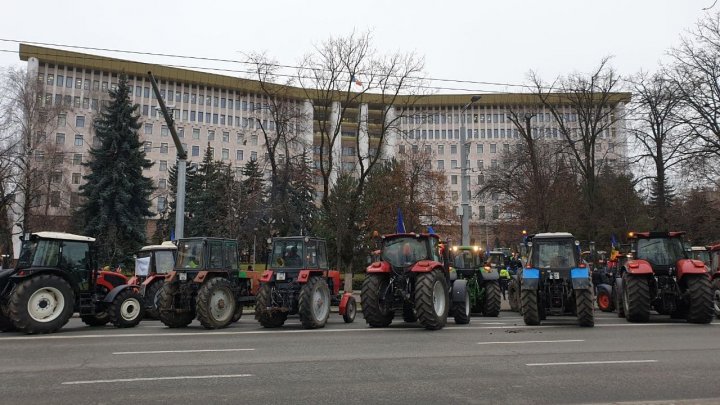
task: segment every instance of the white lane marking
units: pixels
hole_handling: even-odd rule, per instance
[[[506,341],[484,342],[478,342],[477,344],[481,345],[506,344],[523,344],[546,343],[566,343],[579,342],[583,342],[586,340],[571,339],[566,340],[545,340],[523,341]]]
[[[149,354],[161,354],[184,353],[194,353],[217,352],[229,352],[250,351],[254,351],[254,348],[236,348],[232,349],[202,349],[192,350],[194,349],[186,350],[172,350],[150,351],[123,352],[113,352],[112,355],[126,355]]]
[[[574,365],[587,365],[610,364],[622,364],[645,363],[655,363],[659,360],[619,360],[615,361],[590,361],[568,362],[544,363],[529,363],[525,366],[551,366]]]
[[[69,335],[41,335],[0,337],[0,341],[17,341],[67,339],[95,339],[145,337],[167,337],[249,335],[272,335],[302,333],[344,333],[367,332],[389,332],[424,331],[419,327],[397,328],[390,327],[383,329],[376,328],[326,329],[271,330],[239,331],[218,331],[212,332],[208,331],[157,333],[129,333],[107,334]],[[444,331],[494,330],[516,329],[574,328],[577,324],[569,323],[562,324],[531,326],[521,325],[509,326],[453,326],[442,329]],[[623,323],[621,324],[596,324],[594,328],[603,327],[638,327],[689,326],[685,323]]]
[[[194,379],[209,379],[232,378],[252,377],[252,374],[229,374],[227,375],[211,375],[189,376],[156,377],[140,378],[113,379],[101,380],[86,380],[62,382],[61,385],[71,385],[92,384],[107,383],[128,382],[151,381],[173,380]]]

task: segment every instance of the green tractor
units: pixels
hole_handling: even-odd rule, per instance
[[[459,279],[467,280],[467,287],[469,294],[471,308],[471,312],[476,313],[480,313],[487,317],[498,317],[501,306],[501,291],[499,283],[499,273],[497,267],[485,266],[483,262],[481,249],[477,246],[455,246],[452,248],[454,271]]]

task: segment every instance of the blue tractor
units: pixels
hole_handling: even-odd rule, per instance
[[[528,244],[530,249],[527,263],[519,277],[521,304],[521,311],[526,325],[537,325],[548,316],[575,315],[580,326],[589,327],[594,326],[593,295],[591,276],[586,264],[581,259],[577,241],[571,233],[541,233],[529,237]]]

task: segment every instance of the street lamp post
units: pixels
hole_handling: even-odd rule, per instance
[[[466,246],[470,244],[470,228],[469,224],[470,220],[469,193],[469,179],[467,174],[468,166],[468,150],[469,143],[467,142],[465,122],[465,113],[472,104],[480,100],[481,96],[477,95],[471,98],[470,102],[469,102],[463,106],[460,112],[460,121],[461,125],[460,130],[461,160],[461,191],[462,225],[461,229],[462,237],[462,245]]]

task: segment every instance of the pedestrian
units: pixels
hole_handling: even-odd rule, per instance
[[[509,282],[511,277],[508,270],[504,268],[500,270],[499,274],[500,276],[499,281],[503,300],[506,300],[506,294],[508,287]]]

